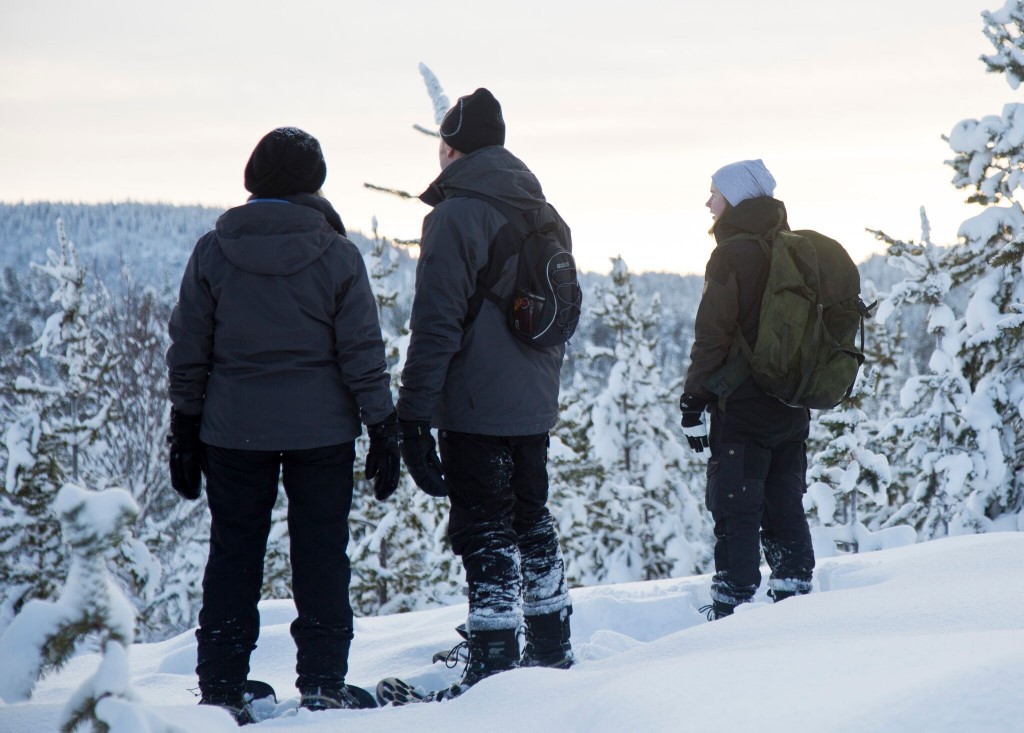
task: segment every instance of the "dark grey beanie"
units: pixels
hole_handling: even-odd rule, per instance
[[[452,148],[462,153],[468,154],[480,148],[495,145],[504,145],[505,135],[505,127],[500,104],[488,89],[480,88],[471,94],[459,98],[446,114],[441,123],[439,132],[443,140]]]
[[[282,127],[272,131],[262,138],[254,149],[246,166],[244,176],[245,188],[258,197],[273,197],[301,193],[315,193],[321,189],[326,177],[326,166],[319,141],[307,132],[294,127]]]

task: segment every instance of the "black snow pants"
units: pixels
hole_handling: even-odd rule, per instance
[[[354,442],[343,444],[306,450],[272,451],[248,451],[207,446],[207,492],[211,515],[210,551],[203,581],[203,604],[199,615],[197,672],[203,696],[240,693],[249,671],[249,659],[259,635],[258,601],[261,595],[264,559],[280,475],[287,495],[293,596],[298,615],[290,629],[297,648],[297,684],[298,690],[340,687],[345,677],[354,618],[348,595],[351,572],[346,552],[353,487]]]
[[[468,625],[470,630],[492,630],[518,628],[524,615],[534,616],[558,612],[570,605],[562,556],[554,523],[546,505],[548,495],[547,454],[549,439],[547,433],[527,436],[490,436],[441,431],[439,443],[445,476],[449,485],[451,506],[448,533],[454,552],[462,558],[468,585],[469,612]]]
[[[810,416],[806,409],[790,407],[765,394],[747,399],[729,400],[725,412],[712,405],[709,436],[711,455],[707,469],[706,503],[714,521],[716,572],[712,581],[711,599],[733,606],[751,600],[761,582],[759,539],[771,572],[769,588],[803,594],[810,591],[814,564],[812,542],[802,501],[806,488],[806,442]]]

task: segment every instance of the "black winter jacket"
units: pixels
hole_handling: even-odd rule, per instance
[[[201,438],[205,443],[227,448],[259,450],[307,449],[346,442],[361,434],[360,418],[369,425],[385,419],[393,407],[377,310],[361,254],[344,235],[341,220],[327,200],[307,193],[282,200],[252,200],[221,215],[214,230],[199,239],[186,267],[177,304],[168,323],[171,342],[167,357],[172,405],[184,414],[202,413]]]
[[[704,290],[696,315],[694,337],[684,391],[700,395],[712,401],[716,399],[706,385],[707,380],[726,363],[737,329],[741,330],[748,344],[756,343],[762,301],[769,270],[769,260],[758,239],[777,229],[789,229],[786,210],[782,202],[770,197],[758,197],[743,201],[725,211],[717,222],[714,231],[718,246],[714,249],[706,267]],[[755,399],[772,410],[806,420],[807,411],[802,408],[793,408],[765,394],[749,377],[728,398],[726,407],[747,399]]]

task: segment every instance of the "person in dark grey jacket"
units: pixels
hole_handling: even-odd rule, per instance
[[[264,556],[280,476],[287,494],[296,619],[290,628],[297,647],[297,683],[303,707],[314,709],[360,706],[345,680],[354,619],[349,601],[348,519],[353,489],[354,440],[366,423],[371,441],[365,469],[379,500],[394,492],[399,478],[398,431],[375,301],[361,255],[345,234],[340,217],[319,191],[327,172],[318,140],[297,128],[279,128],[266,135],[255,148],[245,170],[245,187],[253,194],[245,205],[230,209],[218,219],[215,230],[200,238],[187,264],[169,327],[171,343],[167,356],[171,404],[170,466],[173,488],[192,500],[200,495],[200,472],[205,474],[211,518],[210,552],[203,582],[203,605],[199,615],[197,672],[203,703],[228,708],[240,723],[253,722],[242,695],[259,630],[257,603],[261,596]]]
[[[540,184],[527,167],[504,147],[505,127],[499,103],[487,89],[480,89],[458,100],[441,123],[439,155],[442,172],[420,198],[434,208],[424,221],[411,321],[411,338],[399,393],[398,412],[403,438],[403,458],[413,479],[426,493],[451,496],[449,535],[454,552],[461,556],[468,581],[470,662],[460,684],[436,694],[438,700],[453,697],[487,675],[520,664],[567,668],[572,662],[569,625],[570,603],[557,535],[546,504],[548,492],[547,465],[548,431],[555,425],[558,409],[559,376],[565,347],[534,348],[514,338],[498,305],[485,300],[477,316],[467,323],[467,313],[492,242],[507,220],[492,204],[465,194],[480,193],[522,210],[547,208]],[[511,258],[493,291],[504,298],[511,290],[516,257]],[[526,653],[520,661],[516,630],[525,621]],[[439,429],[441,460],[437,458],[430,425]],[[567,250],[571,245],[568,228],[559,222]]]
[[[712,177],[711,195],[706,204],[715,222],[711,230],[718,243],[707,264],[703,294],[697,311],[689,365],[680,402],[683,430],[689,444],[698,453],[709,447],[706,501],[714,522],[716,571],[711,582],[711,605],[705,608],[712,620],[731,615],[738,604],[751,601],[759,586],[761,546],[771,571],[769,594],[776,601],[810,592],[815,562],[809,529],[801,499],[806,489],[806,444],[810,416],[807,408],[790,406],[764,392],[753,378],[747,378],[724,400],[719,400],[708,384],[730,357],[736,333],[740,331],[748,344],[756,344],[762,299],[769,273],[769,262],[760,240],[770,240],[779,229],[789,229],[785,205],[773,197],[775,180],[761,160],[745,160],[722,167]],[[710,432],[704,415],[710,409]]]

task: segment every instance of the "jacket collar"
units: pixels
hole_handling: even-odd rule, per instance
[[[348,236],[340,216],[326,198],[315,194],[307,193],[297,193],[264,200],[292,203],[312,208],[322,213],[330,226],[342,236]],[[254,195],[247,199],[251,202],[260,201],[261,198]]]
[[[479,149],[456,160],[446,167],[419,197],[421,201],[433,207],[445,200],[456,190],[471,191],[502,200],[519,209],[535,208],[545,202],[540,183],[526,165],[502,146],[496,145]]]
[[[727,239],[741,235],[747,235],[754,238],[769,237],[779,230],[789,229],[786,209],[783,202],[771,197],[757,197],[745,200],[724,212],[714,227],[716,242],[720,243]]]

